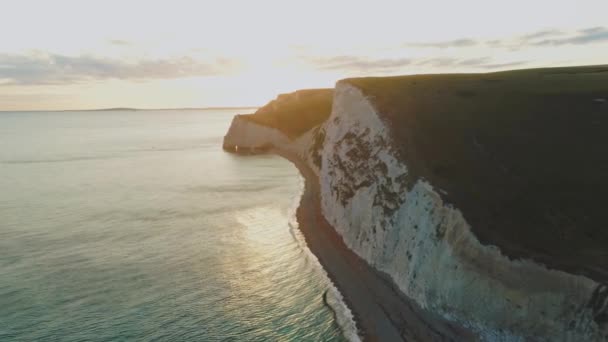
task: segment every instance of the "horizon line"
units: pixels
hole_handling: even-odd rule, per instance
[[[80,112],[103,111],[151,111],[174,110],[224,110],[247,109],[257,109],[262,106],[211,106],[209,107],[187,107],[153,108],[118,107],[101,108],[87,109],[28,109],[10,110],[6,110],[0,109],[0,112]]]

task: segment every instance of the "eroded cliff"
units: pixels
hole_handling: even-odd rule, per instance
[[[475,331],[482,340],[606,340],[608,332],[608,298],[607,277],[608,243],[603,196],[606,186],[608,139],[602,128],[608,127],[608,107],[603,100],[608,96],[608,69],[600,67],[536,70],[478,75],[441,75],[343,80],[336,85],[331,113],[317,113],[317,118],[328,117],[318,123],[312,121],[295,135],[270,121],[236,116],[223,144],[225,148],[277,149],[293,153],[310,166],[319,179],[322,213],[348,246],[372,266],[388,274],[403,293],[425,309]],[[270,117],[281,111],[275,106],[264,111]]]

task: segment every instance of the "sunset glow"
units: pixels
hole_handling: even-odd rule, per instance
[[[441,1],[313,1],[301,2],[268,0],[256,1],[109,1],[89,2],[64,0],[51,2],[29,1],[6,1],[2,3],[3,17],[0,33],[0,110],[61,109],[77,109],[115,107],[153,108],[260,105],[280,93],[302,88],[332,86],[337,79],[356,76],[448,72],[479,72],[530,67],[603,64],[608,60],[608,27],[606,21],[607,1],[516,1],[504,2],[470,1],[449,2]]]

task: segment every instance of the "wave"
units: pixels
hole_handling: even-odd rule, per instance
[[[358,333],[359,331],[354,320],[354,316],[346,304],[342,295],[331,280],[316,256],[311,252],[307,245],[304,237],[299,228],[299,224],[296,217],[297,208],[299,207],[301,197],[304,190],[304,181],[300,176],[300,194],[294,200],[294,204],[290,207],[289,218],[289,231],[292,236],[313,266],[320,271],[323,277],[328,285],[328,289],[323,294],[323,301],[333,313],[336,322],[340,328],[345,338],[351,342],[361,342],[361,338]]]
[[[342,295],[332,283],[329,289],[324,293],[325,303],[334,313],[337,322],[343,332],[344,335],[348,341],[361,341],[355,321],[352,313],[346,304]]]

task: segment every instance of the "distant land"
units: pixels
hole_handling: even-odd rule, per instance
[[[58,110],[0,110],[0,112],[88,112],[111,111],[155,111],[172,110],[191,111],[214,110],[250,110],[252,109],[257,110],[260,106],[248,106],[226,107],[205,107],[197,108],[193,107],[177,108],[141,108],[119,107],[110,108],[90,109],[80,109]]]

